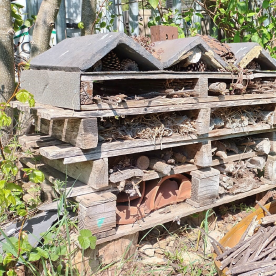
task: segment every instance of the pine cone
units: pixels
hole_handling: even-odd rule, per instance
[[[257,70],[261,70],[261,66],[260,65],[257,61],[253,59],[246,67],[246,69]]]
[[[123,61],[122,59],[121,66],[121,71],[139,71],[139,69],[138,64],[134,61],[130,59],[124,59]]]
[[[102,66],[103,68],[102,61],[100,60],[98,61],[92,66],[91,71],[94,72],[98,72],[102,71]]]
[[[120,71],[121,66],[120,61],[116,54],[112,51],[110,51],[106,56],[102,58],[102,61],[103,71]]]

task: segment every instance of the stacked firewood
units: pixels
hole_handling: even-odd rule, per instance
[[[275,261],[276,253],[276,215],[271,215],[269,211],[263,206],[257,202],[267,215],[260,220],[262,221],[257,221],[257,216],[254,217],[241,238],[238,244],[231,248],[226,248],[216,241],[212,239],[212,245],[217,255],[216,260],[220,262],[220,269],[222,270],[228,268],[226,275],[241,276],[276,275],[276,259]]]

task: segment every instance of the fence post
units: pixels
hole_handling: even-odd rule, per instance
[[[138,6],[138,1],[136,0],[132,0],[129,4],[129,16],[130,34],[133,35],[137,35],[138,37],[139,33],[138,16],[139,9]]]
[[[57,44],[66,38],[66,19],[65,4],[65,0],[62,0],[61,2],[59,11],[57,16],[56,23],[56,34]]]

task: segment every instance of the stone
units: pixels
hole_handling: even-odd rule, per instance
[[[150,258],[146,258],[141,261],[142,264],[147,265],[162,265],[166,264],[166,260],[162,258],[159,258],[154,256]]]
[[[31,182],[27,182],[22,185],[23,190],[27,193],[34,197],[35,199],[35,197],[39,197],[40,195],[40,186],[37,184]]]
[[[153,248],[158,248],[165,249],[167,246],[168,242],[165,238],[164,240],[161,240],[157,242],[153,245]]]
[[[174,247],[175,241],[170,241],[168,246],[170,247]]]
[[[188,251],[181,253],[181,257],[183,261],[183,263],[187,264],[192,263],[198,262],[202,262],[203,259],[198,255],[197,254],[192,252],[186,252]]]
[[[144,254],[150,257],[154,257],[155,250],[152,245],[148,242],[141,242],[143,243],[139,245],[141,246],[139,250],[139,251]]]
[[[176,237],[174,236],[169,236],[165,238],[167,239],[166,240],[168,243],[172,241],[175,241]]]
[[[209,236],[213,238],[217,241],[219,241],[224,235],[223,233],[217,230],[214,230],[209,232]],[[207,246],[205,250],[205,253],[208,254],[212,253],[213,252],[213,248],[210,242],[209,238],[207,238]]]
[[[164,255],[164,249],[156,248],[155,251],[155,255],[159,254],[160,255]]]

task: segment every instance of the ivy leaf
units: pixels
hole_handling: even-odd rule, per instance
[[[106,26],[106,22],[101,22],[100,24],[100,28],[105,28]]]
[[[36,249],[38,253],[40,256],[45,258],[46,259],[50,258],[49,257],[48,252],[38,247]]]
[[[258,33],[254,33],[251,38],[252,43],[253,42],[257,42],[258,44],[260,39]]]
[[[31,262],[37,261],[40,260],[41,256],[40,254],[32,252],[32,254],[31,252],[28,260]]]
[[[80,29],[84,29],[84,23],[83,22],[79,22],[78,25],[79,30]]]
[[[51,253],[50,255],[50,259],[53,261],[57,261],[59,259],[59,255],[58,255],[55,253]]]
[[[16,201],[15,197],[11,194],[9,195],[8,195],[7,199],[12,205],[16,205]]]
[[[18,91],[16,95],[16,99],[21,102],[24,103],[26,103],[28,100],[30,96],[30,94],[27,90],[23,89],[19,91]]]
[[[4,275],[6,271],[5,267],[1,265],[0,266],[0,276],[4,276]]]
[[[17,214],[22,217],[26,216],[27,215],[27,211],[24,209],[19,209],[18,211],[17,209]]]
[[[95,249],[96,247],[96,245],[97,237],[93,236],[91,237],[89,237],[90,245],[90,247],[91,249]]]
[[[237,4],[237,9],[239,13],[243,15],[244,14],[246,13],[247,9],[247,7],[246,2],[242,2],[238,1]]]
[[[89,248],[90,244],[90,241],[88,237],[78,236],[78,240],[81,247],[81,248],[85,250],[85,249]]]
[[[41,171],[37,170],[34,169],[29,175],[29,180],[32,182],[36,183],[40,183],[44,181],[45,177],[43,173]]]
[[[60,256],[68,254],[67,253],[67,251],[66,246],[60,246],[56,247],[56,254]]]
[[[14,269],[10,269],[7,273],[7,276],[17,276],[17,274]]]
[[[156,9],[159,3],[159,0],[149,0],[149,3],[153,9]]]
[[[92,234],[91,230],[86,229],[82,229],[81,231],[80,229],[80,236],[85,237],[91,237],[92,235]]]
[[[3,265],[5,266],[11,262],[16,260],[15,259],[11,253],[7,253],[3,261]]]
[[[6,189],[13,191],[18,191],[22,192],[23,191],[22,187],[14,183],[9,183],[6,185]]]
[[[266,9],[269,7],[270,1],[268,0],[264,0],[262,6],[265,10]]]
[[[30,107],[34,107],[35,105],[35,101],[33,97],[31,97],[28,101]]]

